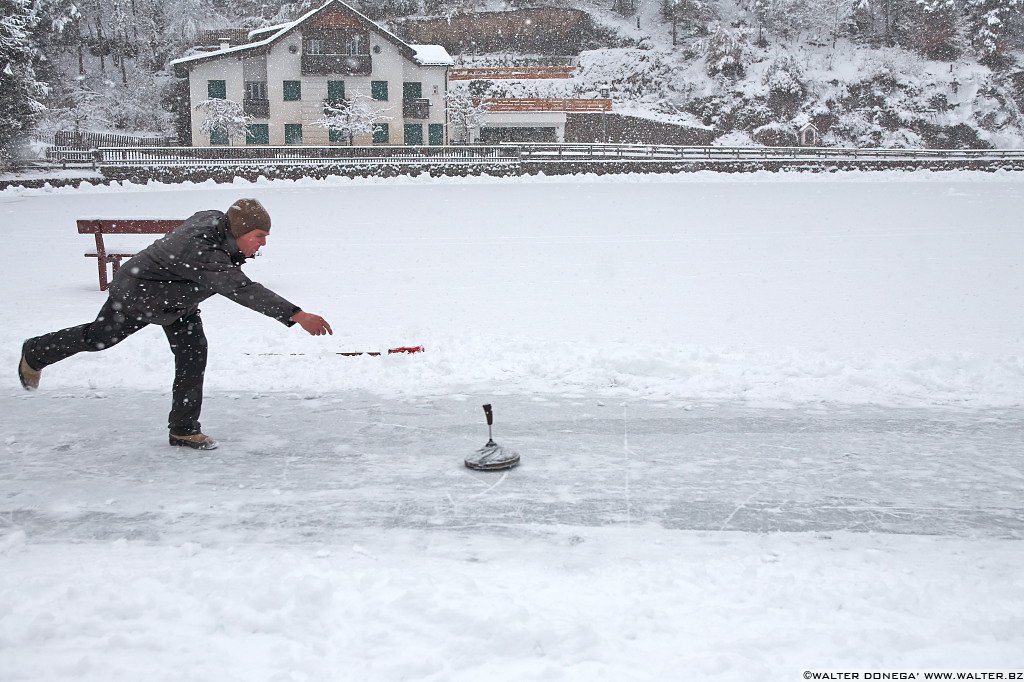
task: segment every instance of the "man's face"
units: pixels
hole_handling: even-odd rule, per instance
[[[241,252],[248,258],[252,258],[262,246],[266,245],[269,232],[257,229],[248,232],[237,238],[236,242]]]

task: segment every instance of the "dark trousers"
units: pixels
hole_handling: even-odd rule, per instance
[[[199,418],[202,406],[204,377],[207,360],[207,343],[198,309],[168,324],[163,327],[175,359],[175,375],[172,390],[172,406],[168,419],[168,426],[171,433],[179,435],[191,435],[201,431]],[[95,352],[111,347],[149,324],[144,319],[124,314],[119,303],[108,298],[94,321],[27,340],[23,348],[28,364],[33,368],[39,370],[81,352]]]

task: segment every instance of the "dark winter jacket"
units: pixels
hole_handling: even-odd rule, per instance
[[[138,316],[153,324],[164,325],[196,310],[201,302],[216,294],[220,294],[244,306],[278,320],[289,326],[295,323],[288,319],[301,309],[262,285],[250,280],[240,269],[247,257],[242,254],[228,228],[227,218],[223,212],[211,210],[196,213],[174,230],[137,254],[120,267],[110,283],[109,292],[112,299],[121,304],[129,315]]]

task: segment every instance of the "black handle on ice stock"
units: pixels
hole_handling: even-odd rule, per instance
[[[486,420],[489,427],[493,425],[493,417],[492,408],[491,404],[486,404],[482,406],[486,416]]]

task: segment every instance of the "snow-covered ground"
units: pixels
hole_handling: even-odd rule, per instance
[[[1021,665],[1023,634],[1024,353],[1022,175],[969,173],[701,174],[678,176],[347,180],[0,191],[3,237],[11,259],[4,271],[0,360],[12,370],[0,395],[0,657],[3,680],[799,679],[806,668],[1003,668]],[[211,352],[203,426],[223,444],[210,454],[171,450],[163,442],[171,359],[159,329],[146,329],[113,349],[46,369],[39,393],[24,394],[13,373],[22,338],[91,319],[103,299],[75,217],[180,216],[227,205],[240,196],[257,196],[276,219],[266,253],[246,268],[251,276],[333,323],[335,337],[315,339],[219,299],[202,306]],[[461,459],[485,441],[482,402],[496,406],[495,440],[521,451],[524,465],[508,473],[472,473]],[[425,345],[423,354],[339,359],[333,352]]]

